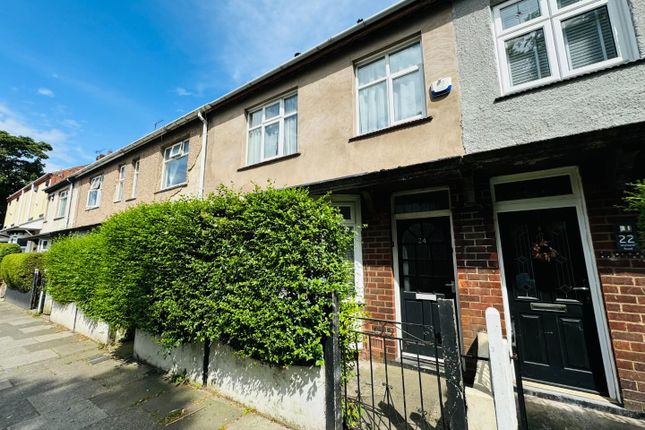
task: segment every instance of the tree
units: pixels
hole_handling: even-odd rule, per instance
[[[47,151],[51,151],[52,147],[48,144],[42,141],[36,142],[32,138],[21,136],[14,136],[4,131],[0,130],[0,225],[4,221],[6,206],[6,198],[14,192],[30,182],[36,179],[44,174],[44,165],[43,160],[48,158]]]

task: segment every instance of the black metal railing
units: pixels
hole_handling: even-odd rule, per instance
[[[453,317],[438,318],[439,324],[424,324],[369,318],[357,318],[354,326],[344,340],[342,378],[342,410],[344,427],[350,429],[466,429],[465,400],[462,375],[460,350],[457,341],[454,313],[454,302],[445,299],[444,307],[449,307],[452,312],[442,313]]]

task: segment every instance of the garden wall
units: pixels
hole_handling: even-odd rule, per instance
[[[269,366],[256,360],[240,357],[230,347],[217,343],[212,343],[210,350],[207,379],[209,385],[223,395],[252,408],[261,413],[299,429],[325,429],[325,376],[323,367],[314,367],[292,366],[285,368]],[[196,382],[202,383],[204,350],[202,345],[193,344],[168,350],[157,343],[154,337],[137,329],[135,336],[134,349],[135,357],[163,370],[179,374],[185,373],[188,378]]]
[[[111,342],[112,338],[110,334],[110,328],[105,322],[90,320],[74,303],[62,304],[53,301],[51,309],[50,320],[55,323],[59,324],[75,332],[83,335],[98,342],[106,344]]]

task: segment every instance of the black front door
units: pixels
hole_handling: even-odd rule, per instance
[[[449,216],[397,221],[398,251],[402,308],[403,351],[426,356],[435,356],[435,346],[439,356],[441,355],[440,344],[435,345],[435,340],[440,338],[436,297],[454,298],[454,274],[450,222]]]
[[[513,328],[523,376],[530,379],[595,391],[605,394],[607,390],[606,382],[590,292],[590,288],[576,212],[575,208],[561,208],[504,213],[498,215],[506,283],[508,291]]]

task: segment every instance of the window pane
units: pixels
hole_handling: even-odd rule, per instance
[[[449,195],[448,191],[433,191],[435,192],[430,192],[406,195],[396,197],[394,203],[394,213],[407,213],[449,209]]]
[[[285,115],[288,114],[292,113],[297,111],[297,96],[294,95],[294,96],[287,98],[284,100],[285,108]]]
[[[275,123],[270,125],[269,125],[264,128],[265,132],[264,141],[264,158],[269,158],[274,157],[278,155],[279,129],[279,123]]]
[[[505,7],[500,10],[500,16],[502,25],[502,29],[507,29],[540,16],[541,14],[539,3],[539,0],[522,0],[509,6]]]
[[[569,62],[570,68],[575,69],[617,57],[617,51],[606,6],[601,8],[585,13],[562,22],[562,26]]]
[[[259,162],[261,157],[261,129],[259,128],[249,132],[249,136],[247,156],[247,164],[253,164]]]
[[[292,115],[294,116],[289,117],[284,120],[284,155],[292,154],[297,151],[297,115]]]
[[[169,187],[183,183],[186,181],[187,169],[187,165],[188,157],[184,156],[173,160],[166,163],[166,169],[165,173],[166,179],[164,183],[165,187]]]
[[[94,190],[95,191],[90,191],[88,195],[88,206],[91,207],[96,206],[97,204],[97,199],[98,191]]]
[[[583,0],[557,0],[558,9],[559,8],[563,8],[568,6],[579,2]]]
[[[249,114],[249,127],[251,128],[260,125],[260,124],[262,120],[262,110],[260,110]]]
[[[359,85],[363,85],[374,81],[381,78],[385,77],[386,67],[385,57],[366,65],[362,66],[358,68],[358,79]]]
[[[383,128],[387,126],[389,122],[388,113],[387,90],[386,83],[382,82],[359,91],[360,130],[361,134]]]
[[[551,75],[546,48],[543,29],[539,29],[522,36],[506,41],[505,45],[512,85],[517,85],[528,82],[547,77]]]
[[[390,73],[395,73],[399,71],[411,67],[409,66],[419,65],[422,63],[421,58],[422,58],[421,53],[420,44],[418,43],[409,47],[390,55]]]
[[[424,98],[421,72],[420,70],[393,80],[394,104],[394,120],[397,121],[423,114],[423,102]]]
[[[276,117],[280,114],[280,104],[281,103],[277,102],[265,108],[265,120]]]
[[[570,177],[567,175],[553,177],[533,179],[508,183],[495,184],[495,197],[496,201],[504,201],[522,199],[573,194]]]

